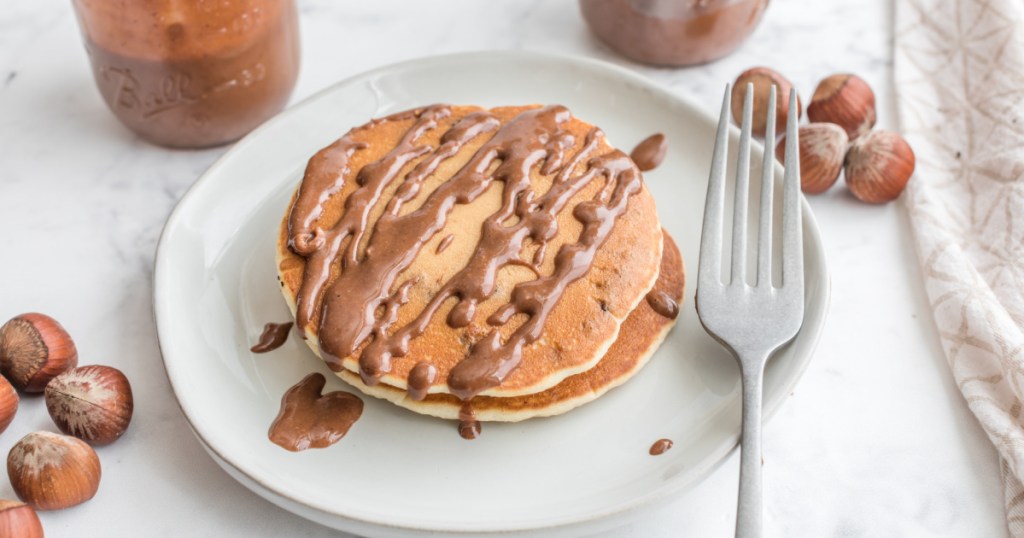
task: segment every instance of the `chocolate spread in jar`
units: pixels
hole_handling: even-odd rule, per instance
[[[278,348],[286,342],[289,331],[294,326],[294,322],[288,322],[284,323],[266,323],[257,344],[251,347],[250,351],[256,353],[263,353],[271,351]]]
[[[178,2],[162,0],[134,0],[130,2],[112,2],[108,0],[73,0],[100,94],[119,120],[142,137],[154,143],[175,147],[204,147],[234,141],[283,108],[297,79],[299,59],[297,16],[294,0],[221,0],[217,2]]]
[[[290,451],[301,451],[310,448],[323,448],[334,444],[344,436],[361,415],[363,408],[363,402],[359,397],[347,392],[337,391],[321,395],[327,379],[320,373],[314,373],[307,376],[288,390],[282,398],[280,412],[270,428],[268,435],[272,442]]]
[[[588,25],[598,37],[620,53],[634,60],[659,65],[683,66],[708,62],[724,56],[736,49],[757,27],[769,0],[580,0],[581,12]]]

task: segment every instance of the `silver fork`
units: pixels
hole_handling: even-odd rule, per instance
[[[797,114],[789,114],[786,133],[785,167],[782,210],[781,285],[777,288],[772,281],[772,244],[773,210],[776,89],[772,87],[770,92],[760,194],[759,225],[755,284],[751,285],[746,281],[747,225],[753,87],[749,83],[746,90],[735,180],[730,276],[723,282],[722,274],[724,202],[731,87],[726,87],[709,179],[700,250],[696,296],[697,311],[705,330],[733,354],[739,363],[742,383],[742,432],[740,482],[735,536],[746,538],[760,536],[762,529],[761,431],[762,411],[762,383],[765,364],[772,354],[796,335],[803,321],[804,289],[797,120]],[[796,93],[791,91],[789,111],[797,110]]]

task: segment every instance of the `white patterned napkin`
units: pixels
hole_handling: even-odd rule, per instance
[[[1013,537],[1024,537],[1024,418],[1021,411],[1024,398],[1024,3],[1020,0],[903,0],[896,2],[894,70],[902,128],[917,157],[917,170],[904,198],[911,214],[924,280],[945,354],[957,385],[1002,458],[1008,528]]]

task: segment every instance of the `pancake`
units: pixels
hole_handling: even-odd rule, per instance
[[[561,106],[504,107],[487,110],[476,107],[436,105],[377,119],[356,128],[312,157],[281,225],[278,241],[278,269],[282,291],[312,349],[335,371],[358,374],[365,386],[381,384],[406,390],[412,374],[416,392],[452,394],[466,401],[476,396],[512,397],[539,393],[595,366],[616,338],[621,324],[654,285],[662,256],[662,236],[653,201],[636,166],[625,153],[612,147],[598,128],[576,118]]]
[[[623,322],[619,336],[595,367],[585,372],[568,377],[556,386],[536,394],[504,398],[500,397],[479,396],[473,399],[472,407],[476,420],[487,421],[514,422],[536,417],[555,416],[592,401],[625,382],[642,369],[674,325],[676,319],[657,312],[651,305],[651,301],[643,301]],[[450,394],[430,394],[420,401],[409,398],[406,391],[381,384],[370,386],[363,384],[359,376],[347,371],[341,371],[339,377],[368,395],[387,400],[418,413],[458,421],[463,402]],[[678,249],[673,240],[666,233],[659,277],[650,294],[665,293],[672,301],[672,305],[677,307],[682,302],[685,280],[684,264]]]

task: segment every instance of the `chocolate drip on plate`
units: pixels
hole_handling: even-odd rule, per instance
[[[255,353],[263,353],[271,351],[278,348],[286,342],[289,332],[293,325],[293,321],[284,323],[269,323],[265,324],[263,331],[256,345],[252,346],[250,350]]]
[[[662,454],[671,449],[673,445],[673,441],[669,439],[661,439],[652,444],[649,450],[649,454],[653,456],[657,456]]]
[[[309,375],[287,391],[282,399],[280,412],[270,428],[268,435],[271,441],[290,451],[301,451],[310,448],[323,448],[334,444],[344,436],[361,415],[363,408],[363,402],[359,397],[347,392],[337,391],[320,395],[327,381],[321,373],[314,373]]]
[[[459,424],[458,429],[460,436],[464,439],[471,440],[477,438],[481,432],[482,428],[481,423],[476,418],[470,402],[465,402],[461,408],[459,414]]]
[[[652,170],[661,164],[667,152],[667,141],[665,135],[658,133],[648,137],[639,143],[631,152],[630,157],[641,171],[647,171]]]

